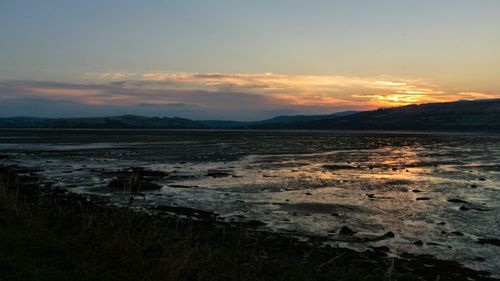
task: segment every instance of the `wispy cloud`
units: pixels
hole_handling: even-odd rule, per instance
[[[173,72],[169,73],[146,73],[142,75],[142,80],[160,82],[176,87],[196,89],[202,88],[216,91],[233,90],[270,95],[297,105],[348,105],[369,108],[385,106],[397,106],[416,103],[437,102],[451,101],[460,99],[499,98],[500,94],[472,92],[464,93],[450,93],[427,81],[420,79],[387,76],[365,77],[310,75],[281,75],[269,73],[261,74],[231,74],[209,73],[182,73]]]
[[[465,99],[500,98],[500,93],[489,93],[465,91],[457,92],[450,92],[424,80],[405,77],[380,76],[370,77],[311,75],[282,75],[269,73],[257,74],[186,73],[182,72],[155,72],[140,74],[125,72],[96,72],[83,75],[90,81],[83,83],[55,82],[47,81],[0,81],[0,98],[5,100],[22,98],[29,99],[64,100],[91,106],[116,106],[126,108],[142,105],[141,109],[167,106],[170,110],[183,108],[172,106],[182,104],[188,108],[223,118],[226,113],[228,118],[237,118],[258,119],[277,112],[304,113],[328,113],[337,111],[354,109],[361,110],[392,106],[397,106],[415,103],[441,102]]]
[[[113,80],[117,80],[128,79],[132,77],[136,76],[136,73],[124,72],[87,72],[89,73],[84,73],[81,78],[90,79],[103,79],[108,80],[106,79]]]

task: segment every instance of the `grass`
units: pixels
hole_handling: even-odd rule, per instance
[[[0,280],[180,280],[387,280],[386,268],[372,274],[343,263],[350,252],[328,254],[315,247],[300,245],[293,239],[277,238],[273,235],[249,234],[245,229],[220,229],[214,226],[201,225],[188,221],[156,219],[146,215],[133,212],[128,209],[115,209],[87,206],[79,204],[63,204],[50,197],[27,201],[18,198],[14,192],[0,185]]]

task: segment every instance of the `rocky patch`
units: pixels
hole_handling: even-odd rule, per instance
[[[150,190],[159,189],[162,187],[158,184],[150,181],[137,178],[116,178],[118,179],[113,179],[108,185],[108,187],[115,189],[121,189],[127,191],[134,192],[138,192],[146,190]]]
[[[495,246],[499,246],[500,248],[500,239],[480,239],[479,238],[478,243],[482,245],[487,244],[493,245]]]

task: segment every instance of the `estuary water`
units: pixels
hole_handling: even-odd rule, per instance
[[[126,200],[125,191],[107,187],[119,174],[135,172],[139,168],[160,173],[153,180],[162,187],[134,195],[134,206],[148,210],[161,206],[179,206],[214,212],[224,221],[261,221],[266,229],[305,237],[320,236],[329,244],[362,250],[377,246],[388,246],[394,256],[403,253],[430,254],[442,259],[455,260],[471,268],[488,271],[500,277],[500,246],[484,241],[498,241],[500,234],[500,135],[484,134],[389,132],[274,131],[189,131],[75,130],[0,130],[0,165],[20,165],[42,170],[38,173],[45,184],[68,189],[73,192],[103,196],[119,204]],[[341,227],[346,227],[358,233],[351,235],[339,234]],[[395,238],[379,239],[386,232],[394,232]]]

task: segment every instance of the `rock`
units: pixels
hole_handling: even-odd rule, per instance
[[[465,206],[461,206],[459,209],[463,211],[468,211],[471,209]]]
[[[217,171],[215,170],[213,171],[208,171],[206,175],[208,177],[219,178],[223,177],[227,177],[232,176],[229,173],[221,171]]]
[[[355,169],[356,167],[349,165],[323,165],[323,169],[324,168],[328,170],[342,170]]]
[[[345,226],[343,226],[339,232],[340,234],[345,235],[353,235],[357,233],[358,232],[354,231],[349,228]]]
[[[137,192],[141,190],[149,190],[158,189],[162,186],[158,184],[150,181],[138,179],[136,178],[131,179],[125,178],[116,178],[118,179],[113,179],[107,186],[111,188],[129,190],[133,192]]]
[[[420,197],[415,199],[418,201],[425,201],[430,200],[430,198],[424,197]]]
[[[375,198],[375,194],[365,194],[368,198],[373,199]]]
[[[265,223],[257,220],[249,220],[246,224],[251,228],[255,228],[267,225]]]
[[[110,175],[116,178],[134,179],[133,178],[140,180],[146,180],[150,181],[163,179],[169,175],[169,173],[161,171],[157,171],[145,169],[144,167],[130,167],[132,168],[122,170],[107,172],[105,172],[106,175]],[[96,170],[97,173],[100,170]]]
[[[173,184],[174,185],[169,185],[169,187],[174,188],[196,188],[199,186],[189,186],[185,185]]]
[[[337,217],[340,215],[337,213],[331,213],[331,216]]]
[[[474,184],[473,184],[469,187],[473,188],[477,188],[478,186]]]
[[[452,232],[451,233],[458,236],[463,236],[465,235],[461,232],[457,231],[454,231]]]
[[[473,210],[483,212],[489,211],[489,209],[484,209],[475,207],[471,207],[463,206],[463,205],[458,209],[462,211],[466,211]]]
[[[455,198],[451,199],[446,200],[451,203],[458,203],[465,204],[469,204],[469,202],[467,202],[467,201]]]
[[[412,254],[406,252],[402,252],[404,253],[399,254],[399,257],[406,259],[413,259],[415,256]]]
[[[417,193],[423,192],[417,189],[414,190],[412,190],[412,192]]]
[[[386,233],[382,236],[384,236],[388,238],[394,238],[395,236],[396,235],[392,232],[390,231]]]
[[[308,192],[307,192],[304,194],[309,196],[313,194],[309,192]]]
[[[446,225],[446,222],[439,222],[438,225]]]
[[[132,168],[132,174],[134,174],[138,177],[143,178],[149,177],[150,178],[161,178],[169,175],[169,173],[161,171],[149,170],[142,167]]]
[[[417,242],[416,240],[413,244],[417,246],[423,246],[423,241],[419,240]]]
[[[482,181],[486,181],[486,179],[484,178],[480,178],[477,180]]]
[[[495,246],[499,246],[500,248],[500,240],[498,239],[480,239],[479,238],[478,243],[482,245],[487,244],[493,245]]]
[[[376,247],[372,246],[371,248],[376,251],[379,252],[383,252],[387,253],[390,252],[390,248],[386,246],[382,246]]]

